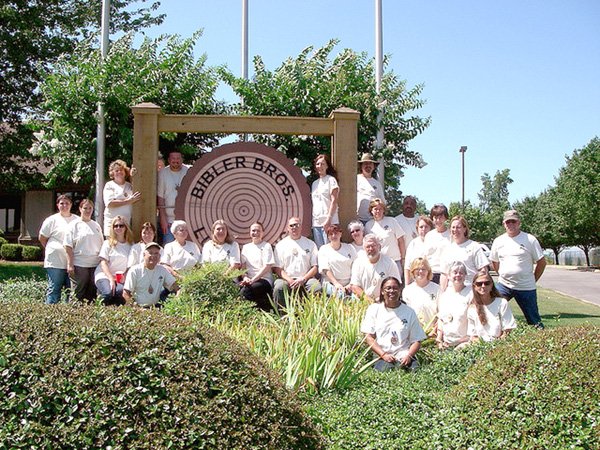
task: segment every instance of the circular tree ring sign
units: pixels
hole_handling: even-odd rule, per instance
[[[176,218],[187,222],[193,240],[200,245],[211,237],[211,225],[220,218],[227,223],[230,232],[240,244],[250,242],[249,229],[254,222],[262,222],[265,231],[264,240],[273,243],[286,235],[287,222],[290,217],[297,216],[301,218],[303,223],[303,234],[308,235],[311,225],[310,190],[302,171],[289,159],[279,151],[262,144],[251,142],[239,142],[224,145],[214,149],[197,160],[188,171],[179,188],[175,208]]]

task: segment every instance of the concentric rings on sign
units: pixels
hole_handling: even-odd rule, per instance
[[[225,220],[239,244],[250,242],[249,227],[255,222],[262,222],[265,232],[264,239],[272,243],[277,242],[285,232],[288,219],[293,216],[299,216],[303,223],[303,234],[308,235],[311,226],[310,189],[302,172],[292,161],[276,150],[262,144],[241,142],[221,146],[204,155],[189,169],[180,186],[176,202],[175,215],[177,219],[185,220],[192,231],[191,236],[196,243],[201,244],[210,238],[212,224],[219,219]]]

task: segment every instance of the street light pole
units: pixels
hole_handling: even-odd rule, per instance
[[[467,146],[461,146],[459,150],[462,156],[461,155],[462,163],[462,209],[464,213],[465,199],[465,161],[464,156],[465,158],[465,153],[467,150]]]

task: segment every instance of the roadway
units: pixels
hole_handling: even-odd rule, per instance
[[[545,270],[542,276],[537,283],[540,287],[553,290],[566,295],[600,306],[600,272],[582,271],[569,267],[548,265]]]

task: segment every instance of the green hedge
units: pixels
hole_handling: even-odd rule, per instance
[[[18,261],[22,260],[22,256],[23,246],[19,244],[4,243],[0,249],[0,255],[4,259],[10,261]]]
[[[239,345],[219,333],[192,325],[187,321],[166,316],[159,311],[125,308],[61,305],[4,304],[0,305],[0,393],[0,448],[133,448],[137,449],[186,448],[266,448],[271,449],[322,448],[321,439],[309,420],[274,375]]]
[[[22,252],[22,259],[25,261],[40,261],[42,258],[42,250],[41,248],[37,246],[33,246],[23,245]]]

